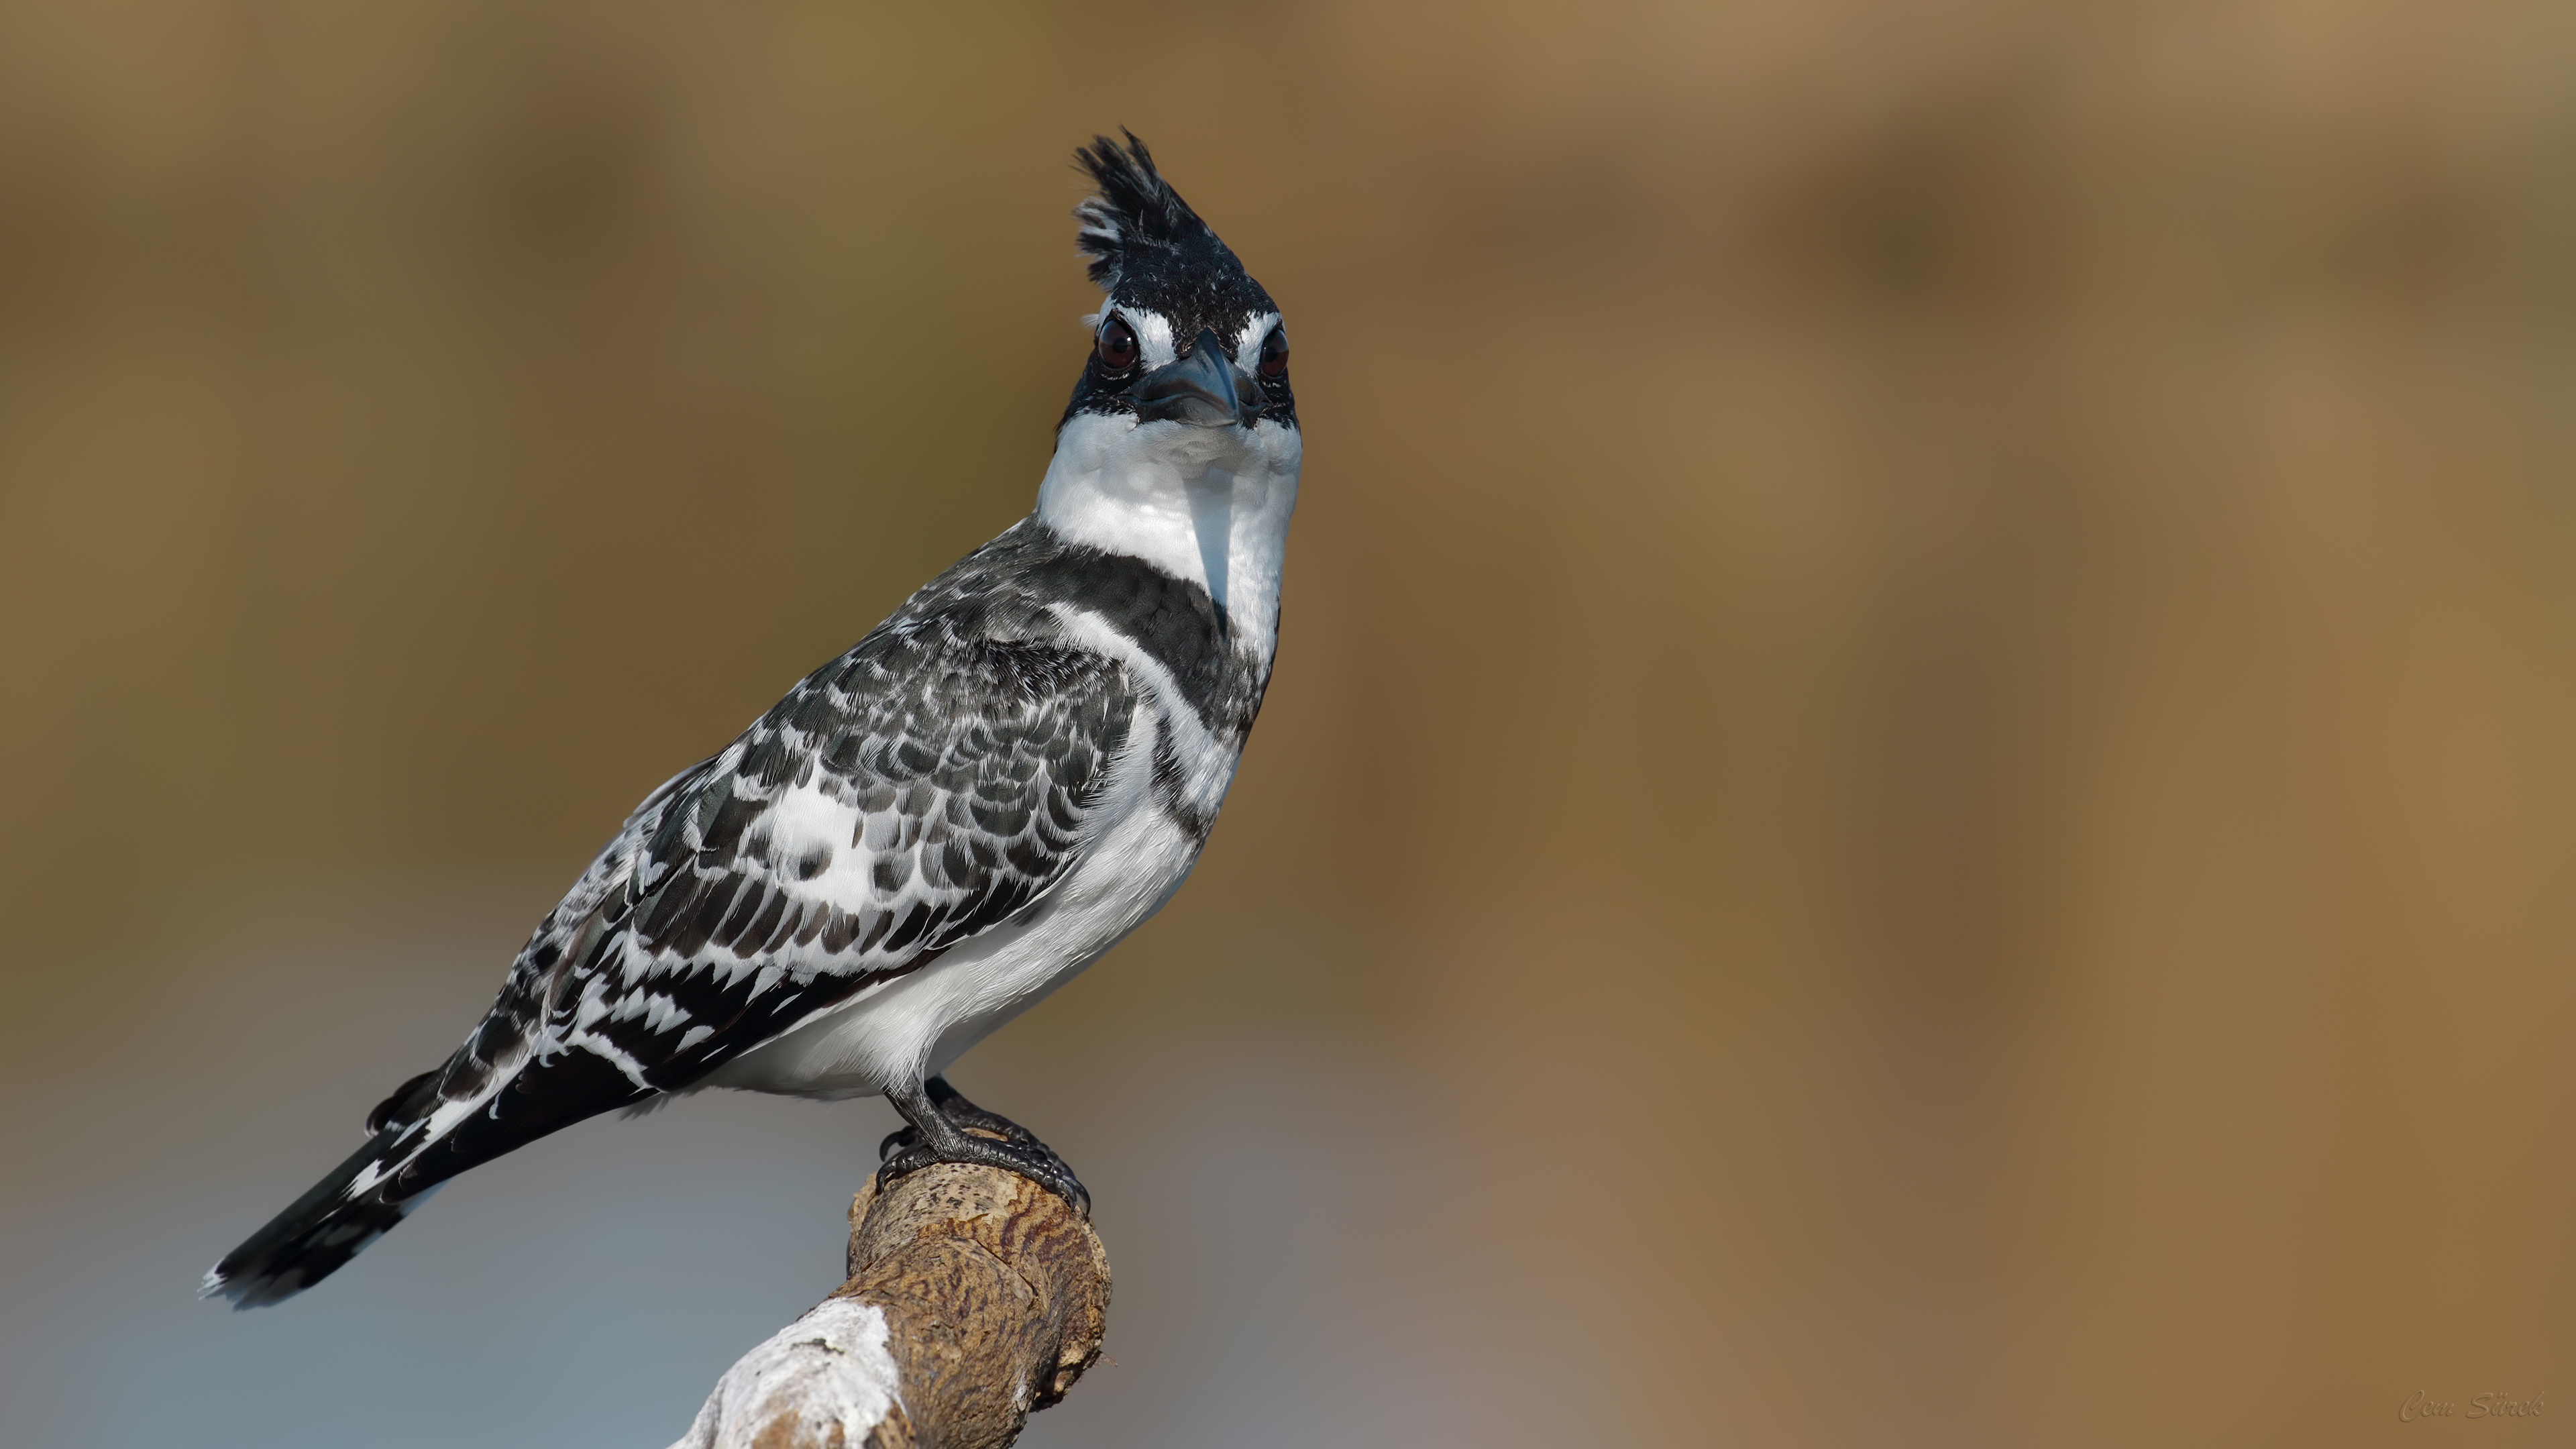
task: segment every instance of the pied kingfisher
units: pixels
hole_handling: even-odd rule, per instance
[[[1274,660],[1282,563],[1302,459],[1282,317],[1266,292],[1165,180],[1133,133],[1076,152],[1097,190],[1075,210],[1090,277],[1106,295],[1032,512],[932,580],[849,651],[807,677],[733,742],[648,795],[522,948],[488,1014],[446,1062],[405,1082],[368,1115],[363,1147],[209,1272],[203,1291],[246,1307],[276,1302],[330,1275],[455,1175],[578,1120],[709,1086],[829,1099],[883,1094],[908,1124],[880,1153],[886,1181],[942,1160],[1021,1171],[1087,1212],[1085,1189],[1037,1138],[960,1098],[939,1075],[961,1053],[1099,958],[1171,897],[1200,855],[1264,696]]]

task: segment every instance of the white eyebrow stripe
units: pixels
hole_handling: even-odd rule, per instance
[[[1142,363],[1148,368],[1164,366],[1177,359],[1176,331],[1167,316],[1139,307],[1112,303],[1079,319],[1085,328],[1094,333],[1112,316],[1124,318],[1138,333]],[[1257,369],[1261,344],[1281,320],[1281,314],[1274,310],[1248,313],[1240,331],[1233,360],[1238,368],[1248,373]]]
[[[1163,366],[1175,361],[1177,354],[1172,323],[1162,315],[1142,308],[1113,303],[1105,312],[1125,319],[1136,331],[1139,337],[1142,362],[1148,368]]]
[[[1238,345],[1235,360],[1237,367],[1247,373],[1256,372],[1261,344],[1282,318],[1276,310],[1250,314]]]

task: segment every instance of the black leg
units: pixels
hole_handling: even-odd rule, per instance
[[[910,1126],[887,1137],[881,1146],[880,1187],[940,1161],[992,1166],[1021,1175],[1059,1195],[1087,1219],[1090,1205],[1088,1193],[1064,1161],[1026,1129],[965,1099],[941,1077],[935,1076],[906,1092],[888,1092],[888,1100]]]

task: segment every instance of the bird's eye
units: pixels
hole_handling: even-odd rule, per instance
[[[1140,350],[1139,340],[1133,328],[1122,318],[1112,317],[1100,330],[1097,342],[1097,352],[1104,367],[1114,371],[1127,369],[1137,361]]]
[[[1271,330],[1262,343],[1258,365],[1260,374],[1265,378],[1280,379],[1286,374],[1290,351],[1283,326]]]

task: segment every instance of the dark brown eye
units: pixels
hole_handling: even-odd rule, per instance
[[[1283,326],[1271,330],[1262,343],[1258,366],[1262,377],[1273,379],[1283,378],[1286,374],[1290,351]]]
[[[1097,352],[1104,367],[1114,371],[1123,370],[1133,365],[1138,359],[1140,348],[1138,337],[1133,328],[1121,318],[1112,317],[1101,329],[1097,341]]]

